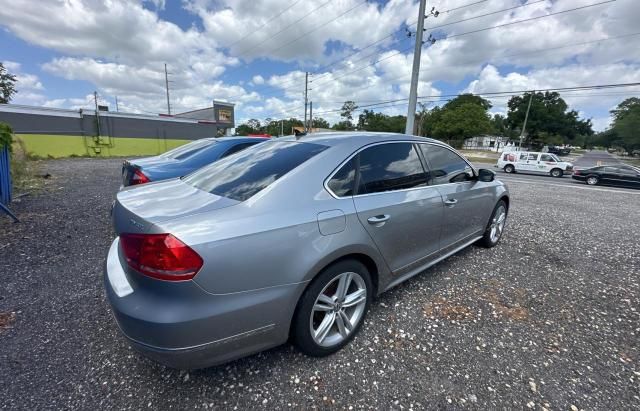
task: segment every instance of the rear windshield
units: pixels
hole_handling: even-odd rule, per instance
[[[197,188],[210,193],[240,201],[245,201],[287,173],[327,148],[326,146],[308,143],[296,142],[278,142],[274,141],[255,145],[233,155],[222,159],[183,178],[185,182]]]
[[[212,145],[216,143],[216,141],[208,140],[199,140],[189,143],[168,151],[161,155],[164,157],[170,158],[178,160],[182,160],[191,156],[197,153],[203,149]]]

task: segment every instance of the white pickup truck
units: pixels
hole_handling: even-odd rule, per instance
[[[507,173],[521,172],[525,173],[546,174],[555,177],[561,177],[565,174],[571,174],[573,170],[573,164],[560,160],[555,154],[535,152],[514,151],[512,152],[505,152],[501,154],[495,167],[503,169]]]

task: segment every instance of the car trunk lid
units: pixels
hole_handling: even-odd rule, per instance
[[[119,192],[113,210],[113,220],[115,229],[118,234],[125,232],[132,233],[149,233],[158,231],[157,224],[170,220],[186,216],[228,207],[238,204],[238,201],[208,193],[191,186],[178,179],[136,186]]]

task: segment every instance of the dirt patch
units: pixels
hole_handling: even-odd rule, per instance
[[[15,312],[4,312],[0,313],[0,332],[2,332],[8,329],[12,328],[13,323],[15,322],[16,314]]]
[[[506,318],[517,321],[525,321],[529,316],[529,311],[517,302],[514,304],[510,304],[502,300],[495,291],[488,291],[482,297],[490,304],[491,304],[497,314]],[[518,298],[523,298],[525,294],[521,293],[516,293]]]
[[[446,319],[450,321],[463,321],[469,319],[472,315],[471,309],[467,306],[452,302],[443,297],[436,297],[433,301],[426,304],[423,308],[424,315],[431,318],[437,317]]]

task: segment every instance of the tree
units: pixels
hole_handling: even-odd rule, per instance
[[[331,128],[334,130],[339,131],[350,131],[354,129],[353,124],[348,120],[344,120],[334,124]]]
[[[291,119],[273,120],[271,121],[263,127],[263,132],[272,136],[279,136],[282,130],[284,135],[291,135],[293,127],[303,127],[303,121],[295,118],[289,118]]]
[[[17,91],[15,88],[15,84],[17,81],[16,76],[11,74],[7,70],[4,66],[2,62],[0,62],[0,103],[8,104],[12,98],[12,97]]]
[[[406,117],[401,115],[393,116],[389,116],[382,113],[376,113],[370,110],[365,109],[362,114],[359,115],[358,122],[358,130],[375,131],[396,132],[401,133],[405,131],[406,121]]]
[[[492,125],[488,111],[491,106],[490,102],[480,97],[467,94],[463,94],[450,101],[441,107],[436,107],[420,116],[422,117],[421,131],[423,135],[434,137],[447,142],[452,145],[460,147],[466,138],[468,138],[492,131]]]
[[[251,119],[246,122],[236,127],[234,134],[244,136],[251,134],[260,134],[262,133],[260,120],[255,119]]]
[[[630,154],[637,150],[640,150],[640,99],[633,97],[625,100],[618,105],[615,109],[611,111],[613,118],[612,126],[609,132],[602,137],[609,139],[607,146],[619,146],[623,148]]]
[[[353,113],[358,107],[355,103],[354,101],[346,101],[343,105],[341,109],[341,115],[344,119],[349,121],[353,120]]]
[[[578,119],[578,113],[574,110],[568,110],[568,105],[557,92],[538,92],[534,93],[525,93],[521,96],[513,96],[508,103],[509,110],[507,116],[507,123],[510,128],[520,130],[524,122],[530,97],[531,97],[531,105],[525,131],[528,143],[533,146],[537,146],[558,141],[566,143],[572,142],[576,137],[586,135],[593,135],[591,119],[584,120]]]
[[[321,117],[314,117],[312,121],[312,128],[322,128],[329,129],[330,125],[328,121]]]

